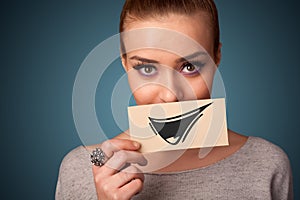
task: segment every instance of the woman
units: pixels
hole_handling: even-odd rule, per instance
[[[199,159],[198,155],[199,149],[188,149],[177,160],[162,168],[150,173],[142,173],[134,163],[144,165],[148,162],[138,151],[142,145],[130,140],[127,134],[123,133],[113,139],[106,141],[100,145],[101,150],[105,155],[105,160],[98,163],[103,166],[89,165],[89,155],[83,147],[79,147],[70,152],[64,159],[61,165],[56,194],[56,199],[185,199],[293,199],[291,171],[288,158],[280,148],[262,139],[254,137],[245,137],[228,129],[229,146],[215,147],[204,157]],[[133,91],[134,97],[138,105],[173,102],[197,99],[210,99],[210,78],[204,79],[200,67],[170,52],[156,49],[142,49],[134,51],[126,52],[127,43],[123,43],[122,63],[129,75],[129,82]],[[154,28],[169,30],[183,34],[200,44],[217,65],[221,62],[221,44],[219,40],[219,28],[217,11],[213,0],[127,0],[124,5],[120,22],[120,32],[125,32],[156,27]],[[189,86],[191,93],[184,90],[181,84],[177,84],[176,79],[168,78],[168,87],[164,87],[160,84],[140,87],[134,87],[137,76],[159,76],[158,71],[159,65],[166,66],[177,74],[180,74]],[[152,42],[153,35],[139,35],[143,40]]]

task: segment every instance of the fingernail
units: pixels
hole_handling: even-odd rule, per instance
[[[137,142],[133,142],[133,145],[137,148],[141,147],[139,146],[141,145]]]

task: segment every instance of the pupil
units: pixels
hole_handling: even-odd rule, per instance
[[[152,68],[150,67],[146,67],[145,70],[146,73],[151,73],[152,72]]]
[[[189,71],[193,71],[194,70],[194,66],[193,66],[189,64],[188,66],[187,64],[187,70]]]

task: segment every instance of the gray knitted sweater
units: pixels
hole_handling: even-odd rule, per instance
[[[212,165],[197,169],[174,173],[154,174],[145,174],[144,190],[132,199],[187,199],[240,199],[260,199],[264,200],[273,199],[284,200],[289,199],[293,199],[292,178],[290,164],[287,156],[280,148],[269,142],[260,138],[250,136],[242,148],[230,156]],[[56,200],[67,199],[97,199],[88,152],[81,146],[75,149],[65,156],[61,164],[56,191]]]

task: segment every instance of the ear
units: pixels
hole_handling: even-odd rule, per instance
[[[127,63],[127,59],[126,54],[121,54],[120,56],[123,68],[124,68],[127,73],[128,70]]]
[[[221,61],[222,54],[221,53],[222,43],[219,43],[218,49],[217,52],[215,56],[215,63],[217,66],[218,67]]]

